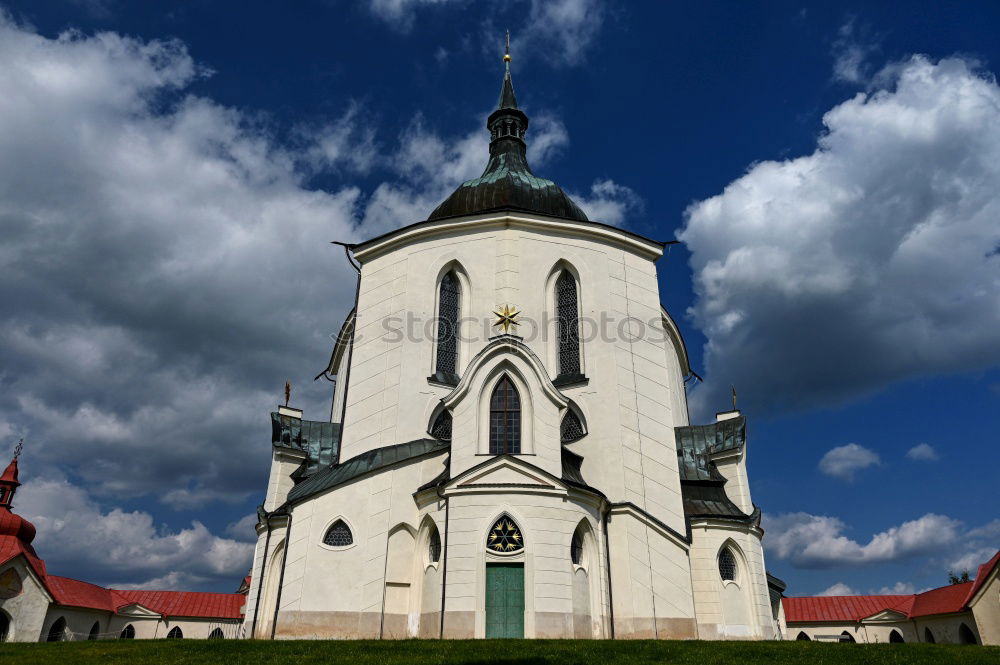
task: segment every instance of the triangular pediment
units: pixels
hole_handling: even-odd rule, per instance
[[[160,614],[138,603],[134,603],[118,608],[117,613],[119,615],[139,618],[146,617],[152,618],[161,616]]]
[[[907,615],[899,611],[888,609],[886,609],[861,620],[865,623],[897,622],[907,619]]]
[[[485,466],[471,470],[466,476],[459,479],[456,485],[460,487],[485,486],[532,486],[548,488],[554,488],[558,486],[544,472],[519,463],[509,458],[503,458]]]

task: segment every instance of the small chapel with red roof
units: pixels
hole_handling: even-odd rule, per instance
[[[50,573],[32,545],[36,532],[32,523],[13,512],[13,502],[18,486],[18,451],[0,476],[0,641],[22,642],[146,638],[204,638],[215,639],[240,637],[246,593],[219,593],[114,589]]]

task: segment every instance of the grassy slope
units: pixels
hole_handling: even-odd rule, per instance
[[[551,641],[531,640],[477,641],[275,641],[138,641],[111,641],[44,644],[0,644],[0,663],[14,665],[84,664],[117,665],[186,665],[222,663],[226,665],[305,665],[314,663],[356,665],[447,665],[460,663],[510,665],[568,665],[596,663],[600,665],[639,665],[643,663],[697,665],[753,665],[761,663],[824,665],[895,665],[1000,663],[1000,647],[987,647],[917,644],[893,645],[853,645],[789,642]]]

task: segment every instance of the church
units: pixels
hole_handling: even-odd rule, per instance
[[[660,301],[656,266],[668,244],[590,219],[556,183],[533,174],[526,158],[529,120],[516,101],[508,52],[497,109],[486,120],[491,141],[484,174],[462,184],[425,219],[344,249],[358,274],[355,306],[342,326],[322,376],[334,382],[330,417],[311,421],[286,404],[272,414],[272,463],[265,499],[259,509],[258,536],[244,620],[245,634],[258,638],[540,638],[777,639],[782,582],[766,573],[759,508],[752,501],[747,473],[747,421],[734,406],[706,424],[690,424],[685,383],[694,376],[679,329]]]

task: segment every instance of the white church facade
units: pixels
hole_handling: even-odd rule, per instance
[[[482,177],[464,183],[425,220],[346,248],[358,268],[357,305],[344,323],[324,375],[335,382],[330,418],[312,421],[286,405],[273,414],[272,468],[257,527],[258,538],[244,620],[245,633],[258,638],[587,638],[776,639],[781,582],[766,575],[759,512],[749,493],[745,418],[737,411],[721,412],[713,424],[690,424],[684,383],[692,374],[678,328],[660,303],[656,264],[666,244],[590,220],[555,183],[533,175],[525,158],[528,118],[516,105],[508,58],[499,105],[487,122],[491,137],[489,161]]]

